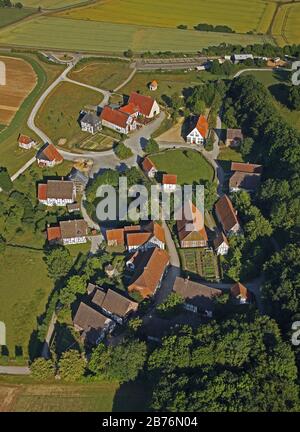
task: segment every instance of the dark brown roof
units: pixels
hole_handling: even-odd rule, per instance
[[[222,225],[225,232],[230,231],[238,222],[237,216],[232,204],[231,200],[229,199],[227,195],[223,195],[217,202],[215,206],[216,213]]]
[[[223,243],[224,242],[228,245],[229,245],[228,241],[226,237],[223,232],[220,232],[214,240],[214,244],[215,248],[216,248],[220,247]]]
[[[227,129],[227,139],[232,140],[238,139],[242,140],[243,138],[243,134],[241,130],[242,129]]]
[[[249,174],[245,172],[241,172],[237,171],[231,176],[229,183],[229,187],[232,188],[240,188],[251,191],[254,191],[259,187],[260,183],[260,179],[261,175],[259,174]]]
[[[213,304],[212,299],[217,296],[221,295],[222,291],[190,280],[179,277],[177,276],[173,287],[173,291],[185,299],[189,303],[195,306],[200,307],[205,310],[209,310],[213,309]]]
[[[74,185],[72,181],[64,180],[48,180],[47,185],[47,198],[50,199],[72,199],[73,195]]]
[[[65,239],[77,237],[82,237],[87,236],[88,232],[88,227],[86,222],[82,219],[78,220],[74,220],[62,221],[59,223],[61,231],[61,235],[63,239]]]
[[[100,307],[109,312],[122,318],[126,316],[130,311],[136,311],[138,307],[138,303],[131,300],[111,289],[110,289],[105,293],[104,291],[97,289],[93,297],[92,302],[96,304]]]
[[[263,169],[262,165],[261,165],[246,163],[232,162],[231,165],[231,171],[238,171],[248,173],[252,173],[261,174]]]
[[[94,309],[86,304],[81,302],[75,316],[73,321],[74,325],[78,326],[82,331],[88,332],[90,329],[101,330],[105,327],[105,325],[112,320],[108,318],[100,312]]]
[[[206,230],[204,224],[204,218],[202,214],[199,209],[197,209],[195,205],[190,201],[183,210],[182,218],[179,220],[177,220],[177,227],[178,235],[181,242],[185,240],[190,241],[208,241]],[[196,229],[192,231],[186,231],[186,224],[192,224],[193,222],[201,225],[200,229]]]

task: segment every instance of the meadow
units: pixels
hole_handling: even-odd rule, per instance
[[[87,52],[122,53],[129,48],[136,52],[144,52],[149,50],[154,52],[170,50],[176,52],[196,52],[207,46],[228,43],[244,45],[258,43],[272,42],[272,38],[266,35],[237,34],[210,32],[199,32],[192,30],[181,31],[175,28],[145,27],[129,24],[123,24],[69,19],[44,16],[30,20],[0,31],[0,39],[2,44],[32,47],[37,48],[52,48],[70,50],[82,50]]]
[[[37,115],[36,120],[36,124],[53,140],[54,144],[67,145],[69,148],[90,135],[86,132],[82,132],[78,122],[80,111],[83,109],[96,106],[102,101],[103,97],[101,94],[90,89],[65,82],[58,85],[47,97]],[[60,140],[65,140],[60,142]]]
[[[272,34],[276,41],[281,47],[287,44],[300,44],[300,3],[295,4],[281,5],[278,10],[272,27]]]
[[[102,59],[93,58],[87,61],[86,58],[83,62],[79,62],[72,71],[68,75],[71,79],[103,89],[112,90],[128,78],[132,70],[130,67],[130,63],[125,61],[111,61]]]
[[[1,8],[0,11],[0,28],[9,25],[22,19],[32,14],[34,11],[33,9],[25,8],[20,9],[14,8]]]
[[[260,31],[262,27],[266,30],[271,22],[272,16],[271,11],[275,11],[276,6],[273,2],[269,5],[266,1],[260,0],[214,0],[207,1],[203,0],[189,0],[188,5],[180,0],[146,0],[142,1],[138,0],[111,0],[97,3],[86,7],[63,12],[58,15],[74,19],[99,21],[126,24],[136,24],[155,27],[176,27],[181,24],[187,25],[191,28],[198,23],[205,23],[217,25],[228,25],[237,32],[244,33],[248,31]]]
[[[198,183],[201,181],[206,180],[213,181],[214,175],[214,169],[210,164],[201,154],[196,151],[186,149],[182,150],[177,149],[173,150],[168,150],[149,156],[154,163],[159,171],[163,173],[176,174],[178,177],[178,184],[193,184],[194,182]]]
[[[86,3],[86,0],[22,0],[22,2],[24,6],[33,7],[37,8],[40,7],[47,9],[54,9],[66,7],[66,6],[77,5],[81,3]]]

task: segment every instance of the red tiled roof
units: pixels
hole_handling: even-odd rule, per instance
[[[138,107],[137,107],[132,103],[130,103],[120,108],[119,111],[120,111],[127,114],[132,115],[138,112]]]
[[[239,282],[237,283],[231,287],[231,294],[236,297],[240,297],[244,299],[250,300],[251,296],[250,292],[248,290],[244,285]]]
[[[38,187],[38,200],[44,201],[47,200],[47,184],[39,184]]]
[[[237,216],[232,204],[231,200],[229,199],[227,195],[223,195],[217,202],[215,206],[215,209],[221,223],[222,224],[225,231],[230,231],[238,222]]]
[[[128,119],[128,115],[123,112],[119,110],[115,110],[108,106],[105,106],[102,111],[100,116],[101,120],[103,120],[109,122],[122,128],[126,128]]]
[[[156,168],[154,164],[150,159],[146,157],[143,161],[142,166],[142,167],[145,172],[149,172],[152,168]]]
[[[116,245],[124,245],[124,229],[122,228],[118,229],[114,229],[106,230],[107,241],[114,241],[118,244]]]
[[[205,138],[207,134],[209,127],[207,120],[205,116],[201,115],[198,120],[196,127],[197,129],[200,133],[203,138]]]
[[[178,234],[180,241],[208,241],[208,236],[204,224],[204,219],[203,215],[197,207],[191,202],[189,202],[183,212],[182,219],[177,221],[177,226]],[[201,228],[190,231],[186,231],[186,225],[193,223],[197,226],[198,225],[202,226]]]
[[[129,104],[132,104],[137,107],[140,113],[145,116],[149,116],[154,103],[155,102],[153,98],[149,96],[145,96],[135,92],[132,92],[129,99]]]
[[[58,163],[63,161],[63,158],[54,145],[52,143],[47,145],[42,149],[41,156],[43,156],[38,158],[40,159],[46,157],[47,160],[51,161],[55,161]]]
[[[139,225],[132,225],[128,226],[125,226],[124,229],[125,232],[140,232],[141,230],[141,226]]]
[[[18,142],[22,144],[28,144],[32,142],[33,140],[28,136],[20,134],[19,137]]]
[[[238,171],[246,173],[250,173],[261,174],[263,169],[262,165],[252,164],[248,163],[244,163],[232,162],[231,165],[231,171]]]
[[[129,233],[131,234],[127,234],[127,246],[140,246],[147,242],[151,237],[151,233]]]
[[[61,231],[59,226],[55,227],[48,227],[47,230],[47,237],[48,241],[58,240],[61,239]]]
[[[177,175],[169,174],[163,174],[163,184],[172,184],[176,185],[177,183]]]
[[[157,223],[154,222],[153,227],[153,234],[157,239],[163,243],[165,243],[166,242],[165,237],[165,233],[163,227]]]

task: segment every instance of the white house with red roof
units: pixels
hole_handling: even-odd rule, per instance
[[[146,118],[151,119],[157,116],[160,112],[160,108],[156,100],[149,96],[142,95],[133,91],[130,96],[128,103],[129,104],[122,108],[123,110],[126,109],[131,110],[132,114],[136,114]]]
[[[127,134],[137,128],[137,123],[134,115],[124,112],[120,110],[113,109],[109,106],[105,106],[102,111],[100,117],[102,124],[102,126],[107,127],[116,131],[122,134]]]
[[[163,174],[162,185],[163,183],[163,191],[169,193],[174,192],[176,191],[177,183],[177,175],[169,174]]]
[[[31,138],[30,137],[26,135],[20,134],[18,140],[19,147],[24,149],[28,150],[35,146],[36,142],[36,141]]]
[[[227,254],[229,250],[229,243],[226,237],[223,232],[220,232],[214,240],[214,247],[217,254],[218,255],[227,255]]]
[[[38,152],[36,156],[37,162],[40,167],[52,167],[59,164],[63,162],[63,158],[59,152],[56,148],[52,143],[46,143]]]
[[[142,168],[145,174],[150,178],[154,178],[156,173],[158,172],[158,171],[154,164],[151,160],[151,159],[147,157],[143,160],[142,164]]]
[[[201,115],[198,120],[195,128],[193,128],[191,132],[187,135],[187,143],[192,144],[203,145],[207,135],[209,127],[207,120],[205,116]]]
[[[38,199],[40,203],[49,206],[65,206],[74,203],[76,198],[76,189],[75,185],[72,181],[64,180],[48,180],[46,184],[38,184]]]

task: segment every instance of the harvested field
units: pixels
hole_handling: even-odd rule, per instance
[[[37,82],[37,77],[31,65],[25,61],[21,59],[6,57],[0,57],[0,61],[5,64],[5,80],[2,74],[1,81],[7,83],[4,85],[0,85],[0,124],[8,125],[11,121],[24,100],[28,96],[35,86]]]

